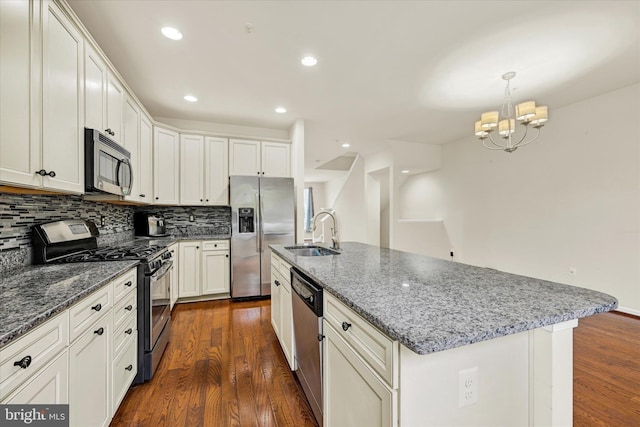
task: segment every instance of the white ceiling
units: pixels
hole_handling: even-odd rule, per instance
[[[551,121],[554,109],[640,81],[640,1],[235,1],[67,0],[152,116],[289,130],[296,119],[305,119],[305,164],[309,170],[349,150],[366,155],[380,150],[388,140],[441,144],[471,135],[480,112],[500,107],[504,90],[503,73],[516,70],[514,102],[530,99],[549,106]],[[174,42],[161,35],[160,28],[168,25],[180,28],[185,38]],[[302,67],[299,59],[308,52],[319,58],[317,67]],[[195,105],[182,100],[187,92],[200,99]],[[288,108],[287,114],[275,114],[276,105]],[[352,145],[348,150],[339,146],[346,141]]]

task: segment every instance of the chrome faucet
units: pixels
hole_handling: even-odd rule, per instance
[[[327,215],[331,217],[333,221],[333,227],[331,228],[332,240],[332,248],[337,250],[340,249],[340,244],[338,239],[337,226],[337,222],[335,216],[331,212],[327,211],[319,211],[312,219],[312,236],[316,229],[316,221],[319,217],[323,215]],[[315,242],[319,242],[321,240],[317,240],[316,241],[315,238],[311,239]],[[324,233],[322,236],[322,240],[324,243]]]

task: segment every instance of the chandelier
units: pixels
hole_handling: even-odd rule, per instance
[[[481,120],[475,123],[475,134],[482,142],[485,147],[492,150],[503,150],[510,153],[514,151],[519,147],[526,145],[536,140],[540,133],[540,130],[548,119],[548,106],[536,106],[534,101],[523,102],[514,107],[511,100],[510,81],[517,74],[512,71],[502,75],[502,79],[506,81],[505,95],[501,111],[492,111],[481,114]],[[516,138],[516,119],[524,129],[521,136]],[[527,139],[529,125],[537,130],[535,135]],[[496,141],[493,137],[495,129],[504,141]]]

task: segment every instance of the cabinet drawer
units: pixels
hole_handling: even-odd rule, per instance
[[[277,256],[273,254],[271,256],[271,264],[273,269],[278,270],[279,270],[281,261],[281,259]]]
[[[27,380],[25,384],[4,400],[0,399],[0,403],[5,404],[64,404],[68,403],[68,353],[64,351],[45,367],[37,372]]]
[[[69,311],[70,319],[70,342],[72,342],[84,332],[88,327],[105,313],[113,307],[112,285],[106,285],[97,291],[91,294],[77,304],[71,307]]]
[[[125,395],[137,372],[137,333],[134,332],[132,341],[127,340],[128,344],[118,356],[113,360],[112,382],[113,390],[112,400],[113,404],[113,412],[114,414]]]
[[[137,292],[133,290],[123,298],[120,302],[116,304],[114,311],[114,327],[117,328],[130,317],[136,318],[137,300]]]
[[[349,344],[358,355],[394,389],[398,387],[398,343],[393,341],[348,307],[327,292],[324,292],[324,319],[331,324]]]
[[[131,289],[135,289],[137,285],[137,269],[135,268],[121,276],[117,278],[113,281],[114,295],[114,303],[117,304]]]
[[[202,246],[204,251],[213,250],[228,250],[229,248],[229,242],[226,240],[218,240],[214,241],[204,241],[202,242]]]
[[[119,327],[115,328],[114,338],[113,340],[114,356],[117,357],[124,347],[130,342],[133,337],[137,335],[137,317],[136,315],[125,317],[126,321]]]
[[[281,260],[279,269],[282,279],[289,284],[291,279],[290,276],[290,271],[291,265],[286,262],[283,260]]]
[[[68,311],[64,312],[46,322],[0,350],[0,400],[2,399],[19,386],[23,384],[42,367],[64,350],[68,343],[68,324],[69,320]],[[22,360],[28,357],[32,360],[26,369],[14,365],[14,363]]]

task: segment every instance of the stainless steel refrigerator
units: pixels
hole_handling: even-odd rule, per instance
[[[271,255],[270,244],[295,244],[294,189],[293,178],[272,178],[248,176],[230,176],[230,202],[232,210],[231,255],[231,298],[242,298],[266,296],[270,295]]]

